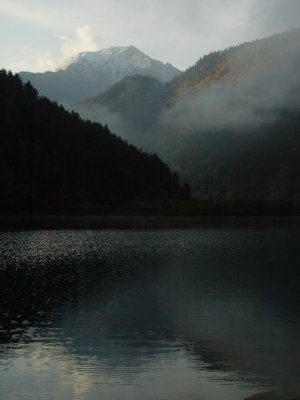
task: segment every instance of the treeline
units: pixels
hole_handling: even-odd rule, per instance
[[[125,142],[110,132],[107,126],[83,120],[74,112],[69,113],[62,107],[44,97],[40,97],[30,83],[23,84],[18,76],[1,69],[0,74],[0,179],[1,185],[0,214],[53,213],[98,213],[110,211],[116,206],[134,201],[164,201],[169,199],[190,198],[188,184],[181,188],[177,174],[172,172],[156,155],[148,154]]]

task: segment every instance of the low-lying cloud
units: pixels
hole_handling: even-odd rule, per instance
[[[288,48],[280,49],[279,45],[277,51],[273,52],[268,62],[258,70],[251,71],[245,76],[232,78],[226,81],[215,83],[197,92],[190,93],[177,99],[172,107],[162,114],[161,123],[164,128],[170,130],[174,129],[184,135],[193,132],[200,132],[227,130],[242,131],[258,127],[263,123],[275,120],[280,112],[284,109],[290,110],[299,107],[300,101],[299,86],[300,88],[300,77],[299,73],[300,67],[299,44],[291,41]],[[299,34],[295,34],[295,40],[299,39]]]
[[[38,72],[53,71],[63,66],[66,60],[79,53],[85,51],[96,51],[102,49],[102,39],[97,35],[93,31],[88,25],[84,25],[75,27],[75,33],[73,36],[59,35],[54,36],[59,39],[60,43],[59,53],[55,54],[49,51],[42,51],[29,46],[24,46],[19,53],[19,59],[12,63],[11,62],[10,68],[15,71],[23,71]]]

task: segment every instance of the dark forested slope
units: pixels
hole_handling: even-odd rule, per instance
[[[179,186],[177,173],[172,173],[167,166],[155,155],[150,155],[124,142],[118,137],[110,133],[107,127],[100,124],[84,121],[74,112],[70,113],[60,106],[43,97],[39,97],[37,92],[30,83],[22,84],[19,76],[2,70],[0,74],[0,101],[1,123],[0,146],[0,180],[1,184],[0,213],[29,213],[100,212],[108,207],[128,201],[158,200],[182,197],[182,191]]]

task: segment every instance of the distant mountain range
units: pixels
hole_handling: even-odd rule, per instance
[[[160,61],[152,59],[134,46],[126,47],[112,47],[95,52],[85,52],[81,53],[67,61],[63,67],[57,71],[53,72],[48,71],[43,73],[21,72],[20,75],[24,82],[30,81],[35,88],[37,88],[40,94],[45,96],[60,103],[69,104],[90,97],[95,96],[107,90],[114,84],[131,75],[147,75],[158,79],[164,83],[173,79],[180,71],[168,63],[165,64]]]
[[[104,93],[76,104],[74,107],[83,117],[108,123],[111,129],[126,139],[145,149],[156,152],[185,179],[192,183],[193,193],[200,197],[233,199],[239,198],[300,201],[300,74],[300,28],[295,30],[208,54],[197,61],[195,65],[178,75],[171,81],[164,84],[150,77],[127,77]]]
[[[157,110],[156,117],[172,107],[180,99],[187,98],[200,93],[207,93],[218,86],[224,88],[239,86],[244,82],[247,93],[256,103],[260,108],[258,96],[269,96],[270,86],[274,86],[275,94],[273,100],[280,102],[285,102],[284,96],[293,86],[294,81],[298,82],[297,63],[300,57],[300,28],[285,33],[243,44],[220,51],[216,51],[202,57],[194,65],[164,84],[154,79],[147,78],[143,79],[136,76],[127,77],[103,93],[99,92],[97,96],[83,100],[74,106],[87,117],[94,119],[101,117],[101,107],[105,107],[107,111],[117,114],[123,118],[129,119],[128,109],[132,109],[133,129],[136,123],[135,119],[140,116],[141,108],[148,106],[152,117],[150,125],[152,125],[154,116],[153,107]],[[268,93],[263,93],[266,88]],[[154,106],[159,103],[159,107]]]

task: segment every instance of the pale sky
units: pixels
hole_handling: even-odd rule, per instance
[[[36,71],[54,70],[66,59],[82,51],[95,51],[105,47],[134,45],[152,58],[171,63],[180,69],[184,69],[192,65],[204,54],[243,42],[300,27],[300,0],[0,0],[0,68],[6,68],[17,72],[21,70]]]

